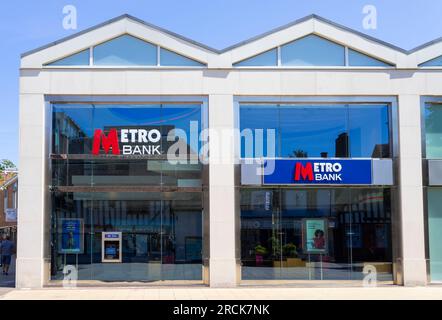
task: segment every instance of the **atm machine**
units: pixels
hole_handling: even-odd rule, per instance
[[[122,263],[122,232],[102,232],[102,263]]]

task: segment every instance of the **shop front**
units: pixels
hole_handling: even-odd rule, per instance
[[[73,278],[81,284],[129,283],[193,283],[215,287],[232,287],[249,284],[289,284],[296,281],[342,284],[346,281],[363,285],[367,278],[413,287],[441,280],[440,205],[442,182],[440,124],[441,84],[440,43],[431,43],[411,53],[313,15],[221,51],[127,15],[123,15],[80,33],[23,54],[20,67],[20,183],[18,193],[17,288],[41,288],[48,285],[61,285]]]
[[[440,238],[440,234],[442,230],[442,213],[441,209],[442,201],[442,142],[442,106],[440,98],[423,98],[422,114],[423,124],[422,137],[424,142],[423,147],[424,177],[424,193],[426,201],[426,220],[427,232],[426,237],[428,269],[428,278],[431,283],[442,283],[442,248]]]
[[[187,280],[202,283],[203,266],[203,211],[204,169],[199,157],[200,144],[198,140],[190,140],[192,135],[200,135],[203,116],[203,103],[174,103],[165,104],[155,103],[112,103],[52,103],[51,202],[51,281],[64,280],[67,266],[75,266],[79,281],[127,281],[146,282],[165,280]]]
[[[394,281],[393,270],[394,265],[392,232],[396,226],[394,196],[396,192],[393,175],[393,108],[391,104],[342,104],[338,103],[318,104],[289,103],[275,104],[245,104],[239,103],[242,130],[252,130],[254,143],[264,145],[247,149],[262,154],[249,157],[246,146],[247,134],[243,138],[241,181],[241,250],[242,280],[246,283],[269,280],[286,282],[292,280],[327,280],[331,281],[350,280],[362,281],[370,272],[375,272],[379,281]],[[267,128],[260,132],[258,128]]]

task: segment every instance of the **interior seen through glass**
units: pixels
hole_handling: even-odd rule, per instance
[[[244,188],[241,191],[241,259],[243,280],[361,280],[364,276],[364,268],[376,268],[378,281],[392,281],[391,202],[391,190],[387,188],[306,188],[268,188],[254,189]]]
[[[200,148],[199,141],[192,143],[189,139],[193,130],[198,135],[201,129],[201,105],[197,104],[111,104],[62,104],[53,106],[53,128],[51,162],[52,181],[51,232],[51,280],[63,280],[67,266],[75,266],[79,280],[118,281],[202,280],[202,258],[203,242],[202,221],[203,217],[202,174],[203,166],[198,160],[174,165],[168,162],[167,157],[171,144],[180,142],[186,152],[184,160],[194,159]],[[115,155],[101,147],[97,155],[92,154],[94,132],[99,129],[106,134],[115,128],[118,133],[118,142],[122,150],[121,132],[123,128],[138,129],[147,131],[156,130],[161,133],[159,141],[135,142],[158,148],[161,154],[125,155]],[[175,141],[166,141],[170,132],[175,132]]]

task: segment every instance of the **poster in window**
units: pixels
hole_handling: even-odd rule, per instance
[[[327,219],[304,219],[304,230],[303,234],[304,240],[304,251],[309,254],[327,254],[327,242],[328,244],[327,235]]]
[[[60,223],[59,242],[59,252],[65,254],[83,254],[83,219],[69,219],[60,219]]]

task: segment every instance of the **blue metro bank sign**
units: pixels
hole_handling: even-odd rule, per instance
[[[263,184],[268,185],[318,184],[333,185],[339,184],[350,185],[370,185],[372,182],[372,160],[361,160],[351,159],[339,160],[319,159],[311,160],[277,159],[274,160],[266,160],[264,167]]]

